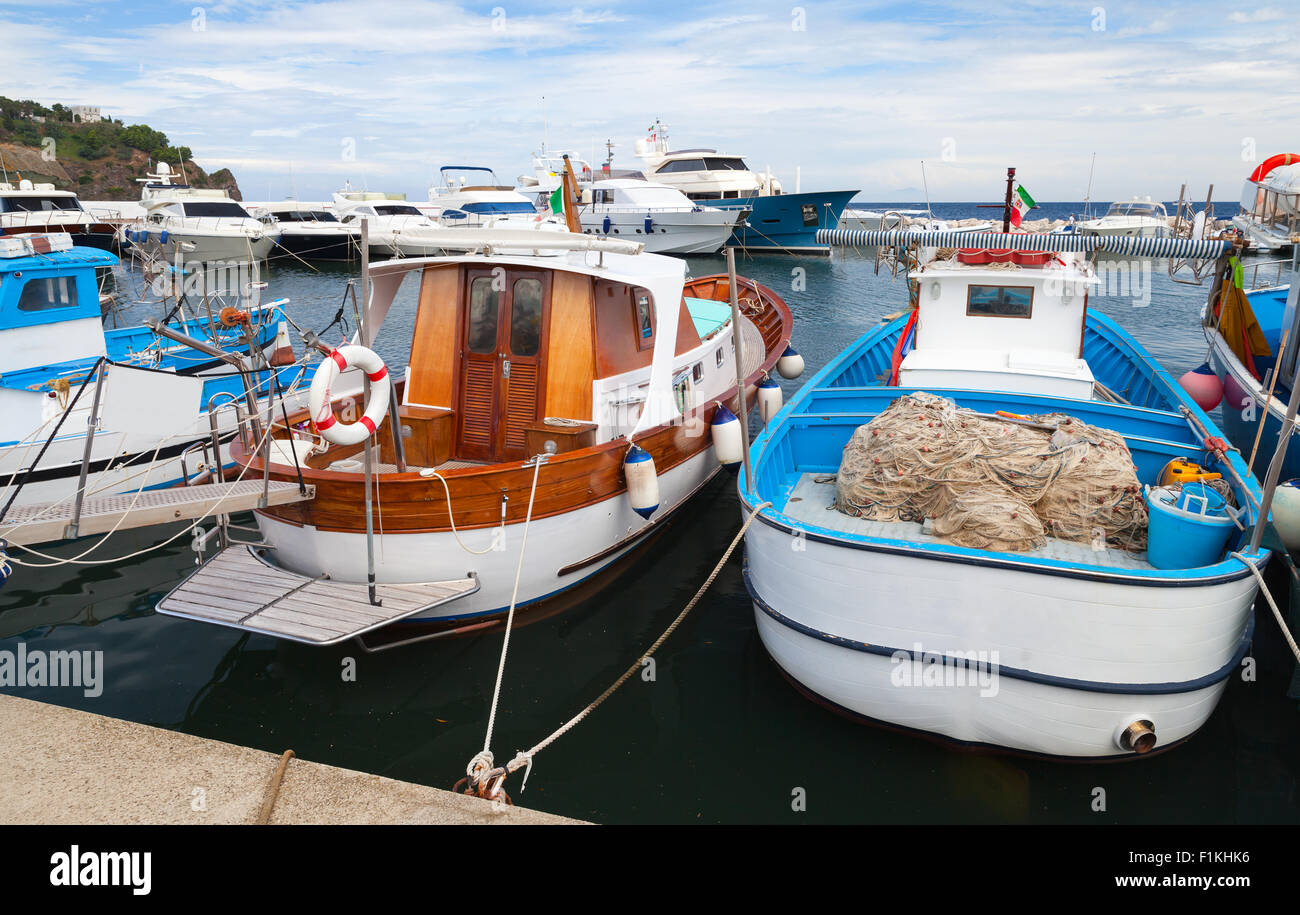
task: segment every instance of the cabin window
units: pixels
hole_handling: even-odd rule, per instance
[[[704,375],[703,366],[703,362],[695,363],[692,370],[692,379],[697,384],[702,383]]]
[[[722,367],[724,359],[724,354],[723,350],[720,346],[716,351],[715,355],[716,357],[716,363],[717,367]]]
[[[680,172],[691,172],[704,170],[704,159],[681,159],[666,162],[656,169],[656,174]]]
[[[675,403],[679,413],[684,415],[692,406],[691,385],[690,374],[684,370],[673,378],[673,389]]]
[[[748,171],[748,168],[742,159],[737,157],[706,157],[705,162],[706,169],[712,171]]]
[[[543,286],[540,280],[533,278],[524,278],[516,281],[513,288],[511,327],[511,353],[515,356],[532,356],[537,354],[540,344],[540,337],[543,302]]]
[[[654,320],[652,303],[649,293],[642,290],[634,290],[633,294],[635,306],[634,312],[638,346],[638,350],[645,350],[653,345],[654,333]]]
[[[967,316],[1030,318],[1032,314],[1033,286],[1002,286],[972,285],[968,288]]]
[[[29,279],[22,289],[17,307],[20,311],[33,312],[75,307],[78,303],[77,298],[75,278],[67,276]]]
[[[237,203],[216,201],[218,202],[188,202],[183,205],[185,216],[200,218],[249,218],[247,212]]]
[[[593,192],[593,202],[596,204],[614,204],[614,191],[609,189],[598,189]]]
[[[471,352],[478,354],[491,354],[495,352],[497,343],[497,328],[500,292],[494,288],[493,277],[476,277],[471,284],[467,337],[467,343]]]

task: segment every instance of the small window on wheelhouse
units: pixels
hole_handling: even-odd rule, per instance
[[[967,316],[1027,318],[1032,317],[1033,287],[1023,286],[1000,286],[972,285],[968,288]]]
[[[513,288],[510,349],[513,356],[532,356],[537,354],[540,344],[543,297],[543,283],[534,277],[516,280]]]
[[[633,291],[638,349],[644,350],[652,346],[655,332],[654,327],[653,305],[649,293],[639,289]]]
[[[494,286],[494,280],[491,276],[476,277],[471,283],[467,336],[467,343],[471,352],[478,354],[490,354],[495,352],[497,343],[497,329],[500,293]]]
[[[39,278],[28,280],[22,290],[17,306],[20,311],[35,312],[74,307],[78,304],[75,277],[65,276]]]

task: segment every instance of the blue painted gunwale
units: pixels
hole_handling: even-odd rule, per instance
[[[782,511],[802,472],[831,473],[838,471],[840,452],[855,428],[869,421],[897,397],[921,389],[886,386],[878,378],[889,366],[893,348],[907,320],[905,315],[870,330],[821,369],[791,398],[750,446],[756,486],[740,477],[740,498],[746,511],[766,500],[774,504],[761,512],[758,520],[768,526],[818,542],[862,550],[912,555],[921,558],[1136,585],[1165,587],[1202,586],[1242,579],[1253,573],[1232,557],[1211,566],[1188,570],[1148,570],[1126,569],[943,544],[866,536],[819,527],[787,516]],[[1063,412],[1124,434],[1143,482],[1152,482],[1160,467],[1174,457],[1195,455],[1203,450],[1178,408],[1185,406],[1211,435],[1221,434],[1213,422],[1135,339],[1109,318],[1091,310],[1086,317],[1084,354],[1098,381],[1132,401],[1133,406],[1014,392],[992,392],[930,388],[924,389],[985,413],[1000,409],[1023,413]],[[1238,454],[1230,452],[1227,460],[1248,483],[1251,498],[1237,498],[1247,506],[1246,526],[1253,524],[1261,491]],[[1267,562],[1270,552],[1264,548],[1247,557],[1259,568]],[[1234,546],[1244,549],[1244,534]]]

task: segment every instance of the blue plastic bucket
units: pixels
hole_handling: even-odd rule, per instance
[[[1213,565],[1220,560],[1230,537],[1237,528],[1222,496],[1204,484],[1185,484],[1180,491],[1161,488],[1148,489],[1146,500],[1149,514],[1147,561],[1159,569],[1189,569]]]

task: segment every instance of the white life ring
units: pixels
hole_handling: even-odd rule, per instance
[[[309,408],[317,429],[326,440],[337,445],[357,444],[374,434],[382,423],[389,408],[390,386],[387,382],[388,372],[381,358],[370,349],[357,345],[344,345],[331,351],[318,368],[313,378],[309,395]],[[341,372],[354,366],[362,370],[373,384],[364,414],[357,423],[341,423],[335,418],[330,403],[330,387]]]

